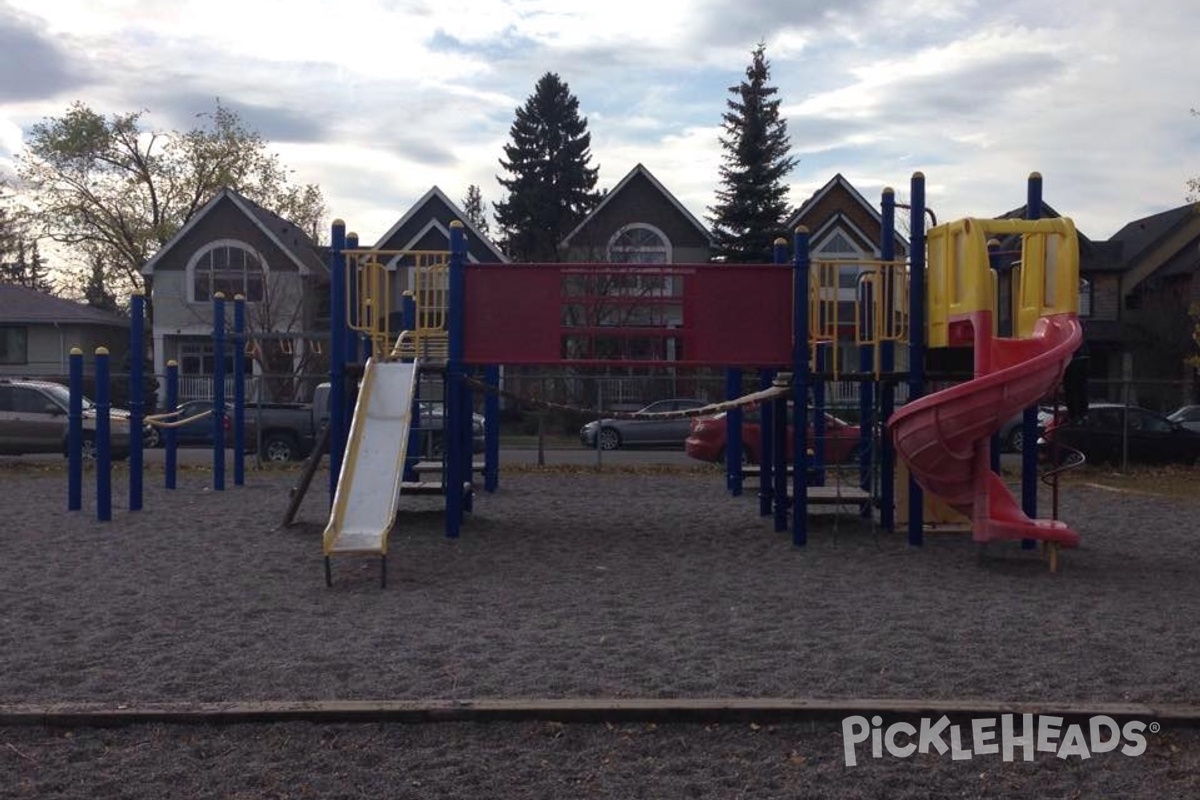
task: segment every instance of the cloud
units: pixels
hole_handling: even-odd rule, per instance
[[[47,33],[44,24],[5,5],[0,5],[0,75],[6,76],[0,83],[0,102],[22,101],[57,95],[86,84],[88,80],[80,64],[74,61],[69,49],[58,44]]]

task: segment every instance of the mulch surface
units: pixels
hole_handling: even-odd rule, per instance
[[[336,560],[333,589],[324,586],[320,540],[328,505],[327,476],[320,475],[293,528],[278,528],[296,472],[251,473],[247,486],[212,492],[205,471],[186,472],[174,494],[149,475],[143,512],[122,509],[125,482],[117,477],[114,521],[95,522],[91,496],[83,512],[67,513],[63,472],[0,471],[6,523],[0,537],[0,704],[105,703],[115,705],[230,701],[607,697],[795,697],[1200,704],[1200,593],[1196,592],[1198,498],[1155,496],[1071,485],[1062,498],[1061,516],[1083,533],[1083,547],[1063,553],[1060,571],[1052,575],[1035,552],[998,544],[982,552],[961,535],[931,535],[922,549],[849,515],[815,518],[803,551],[758,516],[754,497],[729,498],[718,474],[504,474],[498,494],[479,496],[458,540],[446,540],[437,497],[406,500],[391,542],[389,587],[381,592],[375,559]],[[146,725],[115,729],[0,727],[0,796],[75,797],[785,797],[1001,797],[1200,796],[1200,734],[1187,727],[1151,735],[1142,757],[1100,752],[1085,760],[1041,754],[1030,764],[981,755],[959,762],[946,755],[866,758],[847,768],[838,724],[597,725],[530,723]]]

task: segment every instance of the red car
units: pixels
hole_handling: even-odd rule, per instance
[[[697,418],[692,423],[691,431],[685,442],[685,452],[689,457],[708,462],[723,463],[725,458],[726,438],[726,419],[724,413],[713,416]],[[826,465],[857,463],[861,446],[860,427],[825,413],[824,449]],[[761,450],[760,412],[758,406],[747,406],[743,411],[742,437],[743,443],[743,464],[758,464]],[[793,457],[792,429],[789,424],[787,438],[787,457],[790,463]],[[811,422],[808,435],[810,453],[815,452],[816,442]]]

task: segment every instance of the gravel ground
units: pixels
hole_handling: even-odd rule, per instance
[[[323,584],[319,539],[326,507],[319,477],[294,529],[277,529],[295,473],[252,473],[247,487],[211,493],[204,471],[186,472],[172,498],[150,476],[144,512],[125,511],[118,476],[115,521],[99,524],[91,511],[67,513],[63,473],[5,470],[0,475],[7,524],[0,539],[0,703],[536,697],[784,697],[1032,700],[1200,704],[1196,531],[1200,499],[1165,499],[1076,487],[1063,497],[1062,516],[1082,531],[1084,547],[1064,553],[1060,573],[1051,575],[1033,553],[994,545],[982,559],[965,536],[933,535],[920,550],[849,517],[814,520],[808,549],[796,551],[758,515],[754,498],[730,499],[716,474],[504,474],[500,493],[480,497],[459,541],[445,540],[435,499],[413,500],[392,537],[389,588],[381,592],[373,560],[336,561],[333,590]],[[833,726],[553,726],[546,723],[322,726],[296,723],[218,728],[143,726],[117,730],[0,728],[0,796],[159,797],[390,796],[545,797],[1003,796],[1007,797],[1200,796],[1200,736],[1186,728],[1151,738],[1146,755],[1004,765],[996,756],[955,763],[947,756],[873,760],[845,769],[839,728]]]

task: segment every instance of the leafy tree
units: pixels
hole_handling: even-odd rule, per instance
[[[579,116],[579,101],[557,74],[548,72],[537,81],[534,92],[516,112],[510,131],[511,142],[503,147],[505,156],[499,163],[512,177],[496,179],[508,192],[507,199],[494,205],[496,222],[508,255],[517,261],[557,261],[560,256],[558,246],[562,239],[597,204],[599,197],[595,190],[599,167],[591,167],[590,140],[586,118]]]
[[[726,101],[728,109],[722,116],[724,134],[719,138],[724,151],[716,205],[709,208],[718,255],[735,262],[764,262],[772,259],[772,242],[778,236],[789,212],[787,200],[788,188],[784,180],[798,160],[789,155],[790,145],[786,121],[779,114],[780,99],[774,98],[778,90],[769,84],[769,64],[765,56],[765,44],[759,43],[745,72],[746,79],[728,90],[734,97]]]
[[[479,232],[485,236],[489,234],[489,223],[487,218],[480,188],[479,186],[473,184],[468,187],[466,195],[463,200],[463,210],[467,219]]]
[[[62,116],[48,119],[32,127],[18,170],[38,209],[33,219],[41,233],[76,253],[84,265],[81,283],[89,286],[99,281],[110,294],[144,286],[139,269],[222,187],[229,186],[314,234],[319,228],[325,205],[319,188],[313,184],[295,185],[265,140],[244,125],[237,113],[217,103],[214,112],[199,115],[202,125],[187,131],[155,131],[145,128],[142,111],[104,116],[78,101]]]

